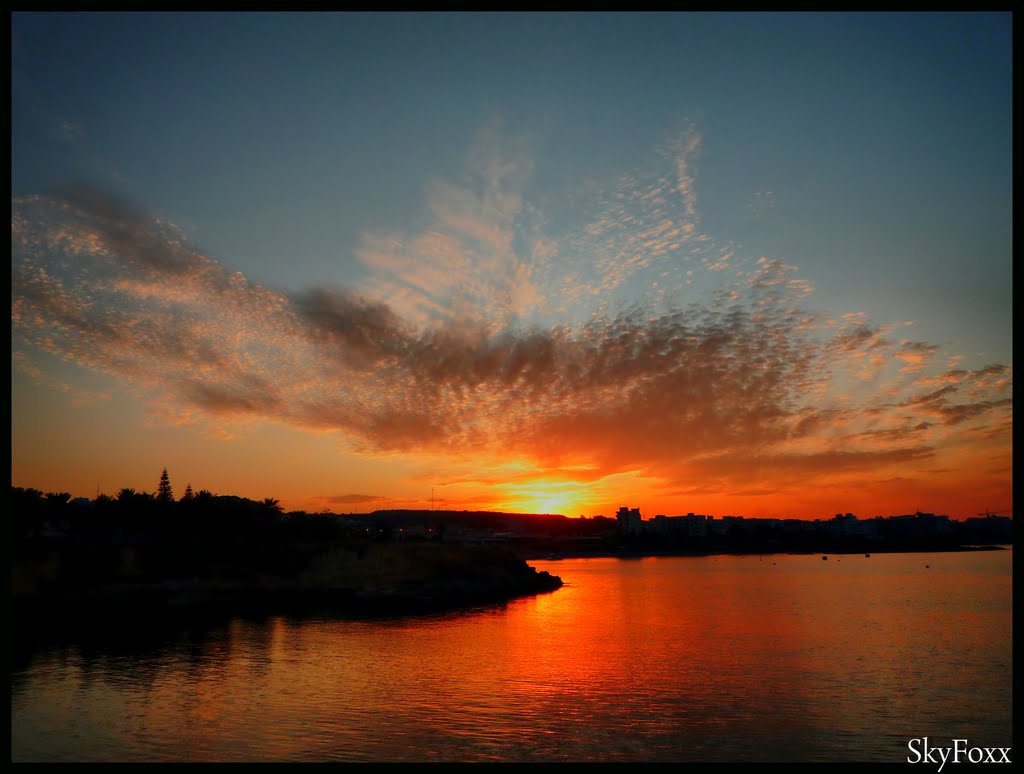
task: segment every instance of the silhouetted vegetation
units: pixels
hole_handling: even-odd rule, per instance
[[[174,501],[166,469],[155,495],[122,487],[114,498],[102,493],[91,501],[82,497],[73,501],[68,493],[43,493],[39,490],[12,487],[11,520],[15,592],[58,587],[67,584],[101,584],[127,580],[153,582],[168,578],[249,579],[265,574],[281,577],[295,576],[315,556],[341,541],[367,542],[367,534],[345,529],[332,514],[283,513],[278,500],[269,497],[260,502],[230,495],[215,495],[205,489]]]
[[[18,614],[56,610],[74,616],[74,608],[102,596],[108,610],[143,612],[145,607],[183,604],[188,607],[214,602],[237,607],[269,601],[324,600],[368,612],[430,609],[492,601],[558,587],[561,581],[536,571],[508,549],[440,545],[446,529],[431,530],[429,539],[414,538],[402,527],[393,527],[387,519],[283,510],[278,499],[269,497],[259,501],[186,487],[184,497],[175,501],[166,468],[154,494],[122,487],[114,498],[102,493],[92,500],[12,486],[12,596]],[[412,542],[435,544],[437,550],[417,551]]]
[[[174,497],[168,474],[166,468],[164,468],[160,480],[158,490],[156,496],[157,501],[167,503],[174,502]]]

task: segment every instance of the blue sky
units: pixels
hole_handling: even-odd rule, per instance
[[[99,191],[137,212],[166,222],[216,266],[297,304],[317,292],[357,293],[418,331],[441,321],[480,324],[485,337],[577,325],[639,305],[649,314],[698,305],[711,308],[769,264],[783,271],[801,304],[823,319],[867,321],[892,334],[894,365],[909,363],[905,341],[924,350],[937,370],[1011,367],[1012,17],[1008,14],[651,14],[29,14],[12,14],[12,201],[17,209],[34,195],[61,202],[73,190]],[[56,392],[109,394],[106,378],[146,406],[195,403],[178,389],[162,392],[160,375],[76,356],[90,340],[41,345],[48,321],[14,325],[15,413],[30,417],[35,385],[60,383]],[[640,458],[601,470],[657,476]],[[864,379],[851,394],[865,402],[885,384]],[[15,474],[21,438],[43,430],[15,422]],[[288,411],[255,417],[302,427]],[[225,419],[210,403],[199,403],[206,423]],[[15,250],[15,266],[30,266],[39,255]],[[395,454],[425,451],[412,442],[398,444]]]

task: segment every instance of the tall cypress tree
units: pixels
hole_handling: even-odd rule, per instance
[[[160,479],[156,500],[160,502],[174,502],[174,497],[166,468],[164,468]]]

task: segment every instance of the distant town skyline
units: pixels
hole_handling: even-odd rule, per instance
[[[427,507],[610,516],[626,502],[648,514],[702,513],[811,519],[849,512],[874,516],[928,511],[961,519],[1012,509],[1012,15],[1008,13],[387,13],[12,13],[12,484],[91,498],[126,487],[155,492],[164,467],[175,487],[279,500],[287,510],[345,511]]]
[[[974,514],[968,514],[958,519],[947,514],[916,510],[909,513],[878,513],[871,515],[842,512],[814,515],[747,516],[741,513],[700,513],[692,511],[669,513],[662,512],[644,515],[641,508],[621,504],[610,512],[572,514],[543,511],[506,510],[498,508],[458,508],[438,507],[432,499],[427,507],[402,507],[393,505],[393,499],[384,497],[380,506],[372,502],[364,507],[322,509],[313,513],[319,515],[350,517],[396,514],[424,514],[435,513],[439,515],[482,514],[486,513],[514,517],[554,517],[592,519],[601,519],[622,524],[624,519],[635,524],[653,525],[657,523],[704,520],[729,523],[738,520],[778,522],[789,521],[824,522],[843,520],[858,521],[921,518],[967,522],[990,519],[1012,520],[1012,509],[987,510]],[[185,484],[181,495],[174,497],[174,486],[166,469],[163,469],[156,490],[123,487],[111,492],[97,492],[95,497],[75,495],[59,488],[44,492],[34,487],[14,487],[21,493],[48,498],[55,497],[60,501],[91,508],[92,504],[104,500],[119,500],[124,497],[173,502],[192,499],[197,496],[235,498],[244,497],[237,494],[193,487],[190,481]],[[282,515],[290,510],[283,507],[277,498],[264,498],[253,502],[272,502]],[[311,513],[302,509],[290,509],[296,512]]]

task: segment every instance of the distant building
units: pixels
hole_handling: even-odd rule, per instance
[[[627,506],[623,506],[618,509],[617,518],[618,528],[620,533],[628,535],[637,535],[641,534],[643,527],[641,514],[638,508],[631,509]]]
[[[974,542],[1012,543],[1012,518],[1003,516],[988,515],[984,517],[969,517],[965,523],[965,533],[967,541]]]
[[[854,514],[850,513],[843,514],[838,512],[828,526],[829,530],[835,535],[848,536],[861,533],[857,518]]]
[[[708,530],[708,519],[712,518],[701,514],[695,514],[691,512],[684,516],[666,516],[661,514],[657,515],[646,523],[647,531],[659,535],[669,537],[706,537]]]
[[[947,535],[951,533],[953,528],[948,515],[938,515],[930,513],[924,513],[918,512],[916,516],[921,526],[921,533],[927,535]]]

